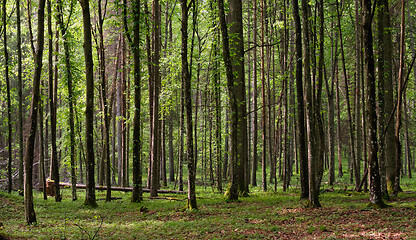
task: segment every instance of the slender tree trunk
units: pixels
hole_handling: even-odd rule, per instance
[[[332,51],[332,56],[333,60],[332,65],[331,80],[331,84],[326,81],[326,85],[328,100],[328,126],[329,124],[328,132],[329,154],[328,159],[329,157],[329,185],[333,185],[335,181],[335,123],[335,97],[334,99],[335,94],[334,89],[336,76],[336,72],[338,57],[338,36],[336,31],[333,36]]]
[[[154,34],[153,45],[154,54],[153,59],[153,99],[150,99],[153,103],[151,128],[152,128],[151,143],[152,141],[150,155],[151,160],[150,189],[150,197],[157,197],[157,191],[159,187],[159,154],[160,138],[160,134],[159,107],[160,79],[160,73],[159,71],[160,67],[159,63],[160,59],[160,20],[161,16],[160,5],[159,0],[155,0],[153,3],[153,13],[154,19],[153,30]]]
[[[48,45],[49,49],[48,58],[48,67],[49,89],[49,100],[50,110],[51,132],[51,148],[52,146],[51,155],[51,178],[55,183],[54,187],[55,195],[55,201],[60,203],[61,199],[60,195],[59,178],[59,165],[56,142],[57,144],[56,128],[57,122],[56,117],[57,109],[57,98],[56,94],[57,90],[57,76],[54,80],[53,63],[53,55],[52,26],[52,22],[51,4],[50,0],[47,1],[48,23],[48,32],[49,38]]]
[[[303,85],[302,62],[302,35],[301,24],[299,14],[299,9],[298,0],[292,0],[294,21],[295,23],[295,34],[296,68],[296,77],[297,99],[297,108],[298,136],[298,146],[299,152],[300,170],[301,192],[301,198],[304,199],[308,198],[309,196],[308,170],[306,137],[305,114]]]
[[[72,199],[73,201],[77,200],[76,187],[76,174],[75,151],[75,134],[74,111],[74,96],[73,89],[72,74],[70,60],[70,54],[67,31],[66,27],[63,21],[63,5],[61,0],[57,0],[57,8],[58,12],[57,21],[62,35],[64,48],[65,60],[65,73],[67,81],[68,93],[69,117],[68,122],[69,126],[70,144],[70,156],[71,172],[72,194]],[[72,13],[69,14],[72,15]]]
[[[412,178],[411,159],[411,151],[410,147],[411,143],[410,144],[409,127],[408,120],[409,122],[408,116],[410,113],[408,110],[406,98],[406,92],[404,95],[404,109],[405,117],[404,121],[405,135],[405,162],[407,165],[407,174],[409,178]]]
[[[229,143],[230,139],[229,138],[229,134],[226,134],[225,138],[224,139],[224,155],[223,174],[223,179],[227,180],[229,175],[229,153],[228,155],[230,148]],[[230,122],[229,115],[229,110],[227,107],[226,112],[226,117],[225,132],[228,133],[229,133],[229,120]]]
[[[23,169],[24,147],[23,124],[24,117],[23,108],[23,91],[22,68],[22,52],[21,41],[22,43],[21,36],[21,21],[20,4],[20,0],[16,0],[16,14],[17,40],[18,68],[18,76],[17,74],[18,82],[18,98],[19,104],[18,108],[19,114],[18,129],[19,133],[19,177],[18,183],[20,195],[24,194],[23,193]]]
[[[213,37],[213,41],[212,46],[214,54],[213,72],[213,83],[215,103],[215,139],[216,161],[216,173],[217,189],[219,192],[223,192],[223,188],[222,184],[223,178],[223,162],[222,158],[221,129],[221,98],[220,100],[221,95],[221,91],[219,67],[220,64],[219,59],[219,51],[218,46],[220,42],[219,36],[219,29],[217,29]],[[215,8],[211,2],[211,9],[214,13]],[[213,28],[217,24],[216,21],[213,21]]]
[[[360,182],[360,176],[359,165],[356,158],[355,153],[354,129],[351,110],[349,97],[348,76],[346,71],[346,67],[344,50],[342,33],[341,26],[341,16],[339,8],[339,4],[338,0],[336,2],[337,6],[338,26],[340,41],[341,55],[343,67],[343,72],[345,84],[345,93],[347,105],[348,114],[348,118],[350,137],[350,148],[351,160],[354,174],[355,184],[356,189],[358,189]]]
[[[361,53],[361,29],[359,26],[360,22],[359,9],[359,4],[358,0],[355,0],[355,20],[356,18],[355,26],[356,32],[355,36],[356,36],[355,48],[356,58],[355,81],[355,118],[356,130],[355,128],[356,134],[356,170],[353,171],[361,172],[361,163],[363,162],[362,141],[362,129],[361,122],[362,124],[361,116],[362,118],[361,109],[361,75],[361,69],[362,65],[361,60],[362,60]],[[361,178],[360,181],[361,183]]]
[[[252,154],[252,172],[251,183],[253,186],[257,186],[257,176],[256,178],[257,173],[258,159],[257,144],[258,138],[257,107],[257,50],[257,46],[253,50],[253,80],[252,84],[253,92],[253,112],[252,116],[253,132],[253,140],[252,144],[253,149]],[[253,41],[256,46],[257,43],[257,0],[253,0]]]
[[[24,194],[25,216],[26,222],[30,225],[36,223],[36,215],[34,210],[33,197],[32,172],[34,156],[35,141],[37,124],[37,120],[38,110],[40,99],[40,85],[42,66],[42,58],[44,46],[44,18],[45,0],[40,0],[38,7],[38,18],[37,25],[38,27],[37,44],[35,55],[35,70],[33,80],[32,98],[30,120],[30,128],[29,135],[27,139],[27,145],[24,161]]]
[[[171,183],[175,182],[174,156],[173,137],[173,120],[174,116],[172,115],[175,113],[171,112],[170,113],[168,121],[168,139],[169,157],[169,182]]]
[[[185,111],[184,104],[185,106],[184,97],[184,90],[183,92],[184,86],[182,81],[181,83],[182,87],[181,88],[181,104],[179,130],[179,154],[178,162],[179,160],[178,166],[179,164],[178,168],[179,174],[178,172],[179,182],[179,191],[183,191],[183,171],[184,153],[184,136],[185,132],[184,125],[185,127],[184,118]]]
[[[9,69],[9,59],[7,41],[7,23],[6,19],[7,15],[6,6],[7,0],[3,0],[2,9],[3,32],[4,55],[5,61],[5,73],[7,97],[7,107],[8,129],[8,165],[7,169],[8,175],[8,193],[11,193],[12,189],[12,164],[13,160],[12,153],[12,118],[11,114],[12,112],[11,103],[10,88]]]
[[[266,112],[266,108],[267,102],[266,104],[265,87],[266,89],[265,82],[265,55],[264,51],[265,39],[264,34],[265,29],[264,23],[265,25],[265,10],[266,12],[265,0],[261,0],[261,67],[262,97],[262,143],[263,147],[262,154],[262,187],[263,191],[267,191],[267,176],[266,169],[267,157],[266,159],[267,153],[267,143],[267,137]]]
[[[89,0],[80,0],[81,4],[83,17],[84,35],[84,55],[85,59],[86,79],[86,120],[85,124],[86,146],[86,174],[87,172],[86,183],[87,186],[86,191],[86,195],[84,205],[93,207],[97,207],[95,192],[94,165],[95,165],[94,152],[93,126],[94,106],[94,89],[93,66],[92,51],[91,30],[91,26],[89,4]]]
[[[404,69],[405,61],[404,63],[405,45],[405,0],[401,0],[401,20],[400,55],[398,85],[398,97],[396,115],[395,143],[396,148],[395,177],[393,192],[392,194],[396,196],[402,190],[400,186],[400,179],[402,163],[401,156],[402,152],[401,147],[400,137],[401,119],[401,114],[403,102],[403,95],[405,91],[404,80]]]
[[[338,71],[336,67],[336,78],[336,95],[337,115],[337,137],[336,135],[337,141],[337,148],[338,168],[338,178],[342,178],[343,177],[342,160],[342,155],[341,128],[341,120],[340,116],[341,114],[340,101],[339,90],[340,92],[339,78]]]
[[[167,185],[166,166],[166,128],[166,116],[164,115],[162,116],[161,125],[161,148],[160,165],[161,163],[160,172],[160,179],[162,182],[162,186],[166,187]]]
[[[323,119],[321,118],[322,92],[324,76],[324,55],[325,51],[324,46],[324,4],[323,0],[320,0],[318,5],[319,17],[319,51],[318,72],[318,76],[316,86],[315,88],[316,94],[314,101],[315,103],[314,107],[316,122],[316,132],[318,140],[317,145],[317,158],[316,185],[316,190],[319,195],[319,191],[323,175],[324,169],[325,142],[325,136],[324,132]]]
[[[141,121],[140,117],[141,109],[141,76],[140,47],[140,26],[141,4],[141,0],[137,0],[133,2],[133,17],[134,21],[133,30],[133,34],[134,40],[132,48],[133,50],[134,72],[134,90],[135,96],[134,105],[135,107],[133,123],[133,185],[132,202],[140,202],[142,199],[142,172],[141,149]]]
[[[39,185],[42,189],[43,195],[44,200],[47,200],[46,187],[45,165],[44,161],[45,157],[45,149],[43,127],[44,118],[43,107],[43,103],[42,99],[39,103],[39,125],[40,141],[40,145],[39,166]],[[40,91],[42,92],[42,90],[43,86],[42,86]]]
[[[187,145],[187,152],[188,174],[188,201],[187,208],[190,210],[197,209],[197,206],[195,190],[195,163],[193,153],[193,137],[192,114],[192,109],[191,86],[191,76],[189,71],[188,60],[188,48],[187,44],[188,40],[188,22],[189,6],[187,0],[181,0],[182,25],[181,27],[182,45],[181,49],[182,65],[182,79],[184,87],[184,93],[186,113],[186,123]],[[192,5],[195,7],[195,4]]]

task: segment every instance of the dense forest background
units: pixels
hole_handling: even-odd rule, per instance
[[[95,205],[95,185],[108,186],[107,201],[111,200],[111,186],[132,187],[132,201],[141,201],[142,188],[149,188],[150,196],[157,196],[159,188],[188,190],[188,208],[196,208],[195,185],[210,187],[226,194],[227,199],[233,200],[249,194],[251,186],[261,186],[265,192],[283,185],[283,191],[294,186],[301,186],[301,198],[308,198],[311,206],[320,206],[318,195],[322,181],[332,185],[346,173],[356,191],[370,190],[370,202],[383,206],[381,198],[400,193],[400,177],[411,176],[415,166],[414,122],[413,117],[415,107],[414,62],[416,54],[414,38],[415,9],[412,1],[300,1],[235,0],[225,1],[166,0],[140,1],[75,0],[39,1],[2,0],[0,102],[0,185],[2,189],[18,190],[25,194],[25,201],[30,203],[31,187],[45,189],[46,180],[73,183],[72,200],[78,199],[75,184],[86,183],[86,205]],[[54,198],[60,202],[59,185],[55,184]],[[33,222],[34,215],[26,215],[27,222]]]

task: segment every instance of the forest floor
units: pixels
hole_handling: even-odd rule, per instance
[[[109,202],[104,202],[105,192],[97,192],[98,207],[93,209],[82,207],[84,191],[78,191],[79,200],[73,202],[70,197],[71,189],[63,189],[63,199],[61,203],[54,202],[54,197],[44,201],[40,193],[35,194],[35,208],[38,223],[32,226],[25,225],[23,198],[16,193],[10,195],[0,190],[0,235],[8,239],[416,239],[416,192],[409,188],[413,186],[403,187],[405,191],[387,201],[390,207],[383,209],[367,209],[368,193],[359,193],[347,190],[339,185],[334,190],[322,192],[320,196],[322,207],[314,209],[306,208],[306,201],[299,199],[299,189],[293,189],[287,192],[281,191],[264,193],[253,187],[249,197],[240,198],[239,202],[226,203],[222,194],[214,193],[212,188],[198,188],[198,204],[199,210],[190,212],[182,210],[186,204],[186,195],[160,195],[160,199],[149,199],[147,194],[142,203],[130,203],[131,193],[113,193],[113,196],[120,198]]]

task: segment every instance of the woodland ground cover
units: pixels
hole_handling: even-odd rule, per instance
[[[239,202],[225,202],[222,194],[215,193],[211,187],[198,187],[197,192],[199,210],[190,212],[182,210],[186,203],[186,195],[160,195],[160,199],[148,199],[149,194],[144,194],[145,200],[141,203],[130,203],[131,193],[122,193],[114,192],[113,196],[118,198],[110,202],[105,202],[105,192],[97,192],[98,208],[87,208],[82,205],[85,192],[79,191],[79,200],[71,202],[71,189],[63,189],[63,202],[57,203],[52,199],[45,201],[40,193],[35,193],[35,209],[39,223],[30,227],[25,223],[23,198],[16,193],[10,195],[0,191],[0,234],[12,239],[265,239],[416,239],[416,196],[414,179],[403,179],[402,185],[404,192],[386,202],[392,207],[384,209],[366,209],[369,193],[350,191],[347,185],[339,183],[332,188],[324,185],[320,197],[323,208],[305,208],[306,202],[299,199],[299,189],[295,187],[285,193],[280,189],[264,193],[259,188],[253,187],[249,197],[240,198]]]

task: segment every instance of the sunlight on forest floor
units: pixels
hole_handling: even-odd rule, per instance
[[[36,192],[35,199],[35,206],[38,222],[35,226],[26,226],[24,218],[23,198],[14,193],[10,195],[0,191],[0,233],[11,239],[237,239],[344,239],[401,239],[416,238],[416,193],[410,189],[387,201],[391,208],[374,210],[364,208],[368,202],[368,194],[349,191],[341,187],[331,192],[321,193],[320,199],[323,207],[316,209],[305,208],[307,202],[299,200],[299,189],[292,189],[285,193],[280,189],[276,192],[262,193],[259,188],[252,188],[250,197],[240,198],[240,202],[228,203],[224,202],[223,195],[218,193],[212,193],[212,189],[205,189],[201,187],[197,189],[199,211],[187,212],[180,211],[186,203],[184,195],[161,195],[162,199],[145,199],[143,203],[134,204],[130,202],[130,194],[114,192],[112,196],[121,198],[108,203],[100,200],[96,209],[82,207],[84,191],[78,191],[79,200],[72,202],[69,189],[63,189],[64,200],[58,204],[51,198],[46,201],[41,198],[41,194]],[[97,191],[97,199],[103,199],[106,193]],[[140,207],[145,207],[146,211],[141,212]],[[177,200],[170,200],[166,197],[173,197]]]

